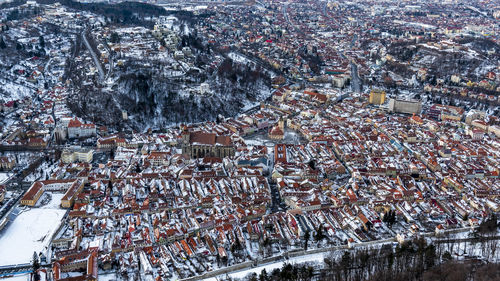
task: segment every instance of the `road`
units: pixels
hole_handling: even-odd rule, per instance
[[[86,34],[88,31],[88,27],[82,32],[81,36],[82,34],[83,41],[86,47],[90,53],[98,70],[99,76],[100,81],[104,81],[105,75],[99,60],[98,58],[87,39]]]
[[[305,36],[304,32],[297,27],[297,26],[293,24],[289,18],[287,10],[288,8],[288,3],[284,3],[283,6],[283,15],[288,24],[292,27],[293,27],[296,32],[303,36]]]
[[[29,262],[24,264],[8,265],[4,266],[0,266],[0,278],[8,277],[9,276],[22,274],[31,273],[32,271],[32,266]],[[53,265],[49,264],[41,264],[42,269],[43,268],[49,268]]]
[[[361,88],[362,86],[361,81],[359,77],[358,70],[358,66],[351,60],[350,65],[351,63],[351,72],[352,78],[351,85],[352,91],[357,92],[361,92]]]
[[[109,62],[109,69],[107,73],[106,74],[106,79],[110,77],[113,72],[114,66],[114,56],[112,51],[106,41],[107,40],[103,40],[103,44],[106,48],[109,54],[110,54],[108,58]]]

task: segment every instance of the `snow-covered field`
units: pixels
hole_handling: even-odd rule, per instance
[[[0,254],[0,265],[7,265],[23,263],[29,263],[33,255],[34,251],[45,253],[46,248],[49,244],[52,236],[59,226],[66,210],[58,208],[63,194],[52,194],[52,200],[46,205],[40,208],[33,208],[21,213],[4,231],[0,236],[0,246],[1,252],[6,254]]]

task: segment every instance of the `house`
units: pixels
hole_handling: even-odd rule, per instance
[[[108,149],[119,147],[126,147],[127,145],[127,143],[125,139],[120,137],[117,135],[114,135],[110,136],[106,136],[108,137],[98,139],[97,143],[97,147],[99,148],[103,148]]]
[[[168,152],[158,151],[152,151],[146,158],[146,160],[150,162],[153,166],[159,166],[168,165],[169,163],[169,154]]]

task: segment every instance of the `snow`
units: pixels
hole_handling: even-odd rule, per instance
[[[23,275],[18,275],[6,278],[2,278],[2,281],[24,281],[29,280],[29,274],[21,274]]]
[[[101,281],[110,281],[117,280],[117,277],[115,273],[99,273],[98,279]]]
[[[5,93],[1,96],[3,97],[5,101],[18,100],[25,98],[23,97],[28,97],[34,90],[26,85],[22,85],[8,80],[2,79],[0,79],[0,93]]]
[[[314,263],[323,262],[325,257],[329,253],[318,253],[316,254],[306,255],[293,258],[283,261],[275,262],[259,266],[250,269],[228,273],[227,275],[232,278],[242,279],[252,273],[260,274],[264,268],[268,273],[269,273],[278,268],[282,268],[285,263],[294,264],[299,264],[308,262],[309,263]],[[217,277],[206,279],[208,281],[218,281]],[[221,274],[225,276],[225,274]]]
[[[0,237],[0,247],[3,253],[9,253],[9,255],[0,255],[0,265],[9,265],[14,264],[29,263],[32,257],[34,251],[45,251],[51,241],[52,236],[59,226],[66,210],[58,208],[62,194],[52,194],[52,200],[46,205],[40,208],[29,209],[21,213],[3,233]]]
[[[0,173],[0,184],[4,184],[6,180],[10,177],[8,173]]]
[[[60,204],[62,199],[64,195],[64,193],[44,193],[46,194],[50,194],[51,198],[51,201],[47,204],[41,207],[41,209],[59,209]],[[36,203],[38,203],[42,200],[38,200],[40,201]],[[43,199],[42,197],[41,199]]]

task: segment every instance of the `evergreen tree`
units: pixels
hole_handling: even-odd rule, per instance
[[[41,36],[39,38],[39,44],[41,49],[44,49],[45,47],[45,43],[44,38],[45,37]]]
[[[345,251],[341,259],[340,265],[341,267],[341,269],[344,273],[345,280],[348,280],[349,278],[349,274],[351,263],[351,257],[349,251]]]
[[[4,37],[0,37],[0,47],[1,49],[5,49],[7,47],[5,42],[3,38]]]
[[[111,194],[113,187],[113,185],[111,179],[108,181],[108,186],[107,187],[109,194]]]
[[[320,225],[317,230],[316,233],[315,238],[317,242],[321,241],[324,237],[323,231],[323,227],[324,226]]]
[[[38,272],[41,266],[40,265],[38,254],[35,252],[33,253],[32,264],[33,276],[33,280],[38,281],[40,280],[40,276]]]
[[[110,40],[113,43],[119,43],[120,41],[120,35],[119,37],[118,33],[114,32],[112,32]]]
[[[268,279],[268,275],[266,269],[264,269],[261,272],[260,276],[259,274],[259,280],[262,281],[267,281]]]
[[[310,238],[310,234],[308,230],[307,230],[304,235],[305,244],[304,248],[307,252],[308,245],[308,242]]]
[[[258,281],[257,275],[254,271],[254,273],[250,274],[250,277],[247,279],[250,281]]]

